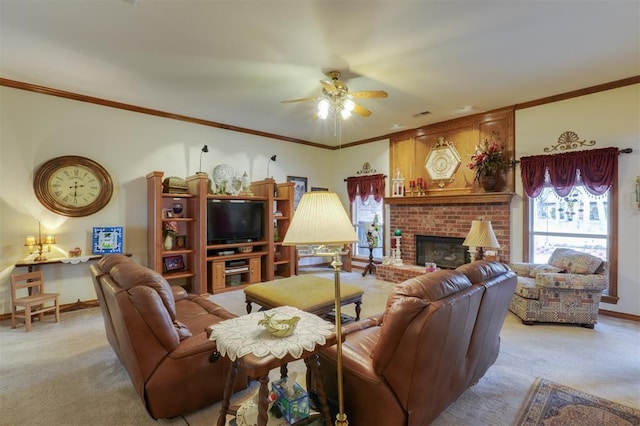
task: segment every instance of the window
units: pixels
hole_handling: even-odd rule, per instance
[[[364,202],[358,194],[355,199],[351,204],[352,212],[352,221],[358,237],[358,242],[354,244],[353,256],[369,258],[369,250],[367,240],[367,228],[376,221],[379,225],[378,237],[377,244],[373,250],[373,256],[375,260],[381,260],[383,256],[384,239],[383,210],[383,200],[376,201],[373,197],[368,197]]]
[[[355,257],[364,257],[368,259],[370,254],[367,239],[367,232],[370,226],[375,222],[378,229],[374,239],[374,247],[371,253],[376,260],[381,260],[384,246],[383,239],[383,198],[385,187],[385,177],[382,173],[358,177],[351,177],[347,178],[347,193],[351,204],[352,214],[352,222],[355,228],[359,240],[354,245],[353,253]],[[369,169],[368,163],[365,163],[363,170]]]
[[[535,263],[545,263],[556,248],[570,248],[591,254],[605,260],[609,260],[608,252],[609,240],[609,192],[601,196],[594,196],[588,193],[582,185],[576,185],[570,194],[566,197],[560,197],[548,186],[538,196],[530,201],[530,224],[529,249],[531,261]]]
[[[603,292],[602,302],[617,303],[617,271],[618,193],[617,184],[618,148],[605,148],[577,152],[525,157],[520,159],[523,188],[525,193],[524,202],[525,211],[528,215],[527,222],[524,231],[524,261],[539,263],[545,263],[554,249],[560,247],[566,247],[590,253],[610,262],[609,277],[609,288]]]

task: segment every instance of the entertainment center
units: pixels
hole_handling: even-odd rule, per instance
[[[216,293],[240,289],[247,285],[263,281],[271,281],[276,277],[288,277],[294,274],[294,247],[283,246],[281,242],[288,228],[293,212],[293,183],[276,183],[272,178],[251,183],[252,195],[222,195],[209,193],[209,179],[207,173],[200,173],[186,178],[187,189],[174,191],[163,186],[164,172],[154,171],[146,175],[148,198],[148,267],[162,274],[171,284],[189,287],[189,291],[197,294]],[[182,241],[182,245],[171,244],[165,245],[166,229],[177,229],[168,238]],[[181,266],[167,270],[167,258],[174,259],[181,258],[182,262],[170,262]],[[175,205],[180,205],[180,214],[173,214]]]

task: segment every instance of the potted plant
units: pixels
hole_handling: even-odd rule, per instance
[[[501,189],[501,185],[504,181],[503,177],[503,173],[509,166],[509,162],[504,152],[504,147],[497,141],[497,135],[493,132],[490,140],[486,140],[476,147],[475,154],[471,156],[471,161],[468,165],[468,168],[475,171],[475,178],[486,191],[496,191]]]

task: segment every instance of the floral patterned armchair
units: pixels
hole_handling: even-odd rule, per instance
[[[509,265],[518,276],[517,285],[509,310],[518,316],[524,324],[531,325],[537,322],[549,322],[578,324],[592,329],[597,321],[598,308],[602,293],[608,286],[609,263],[589,254],[569,249],[559,248],[553,252],[547,264],[541,264],[514,262]]]

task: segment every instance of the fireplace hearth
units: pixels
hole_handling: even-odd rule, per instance
[[[470,256],[466,247],[462,246],[465,238],[446,237],[426,235],[416,235],[415,240],[416,254],[415,265],[423,265],[427,262],[432,262],[442,269],[454,269],[466,263],[470,263]]]

